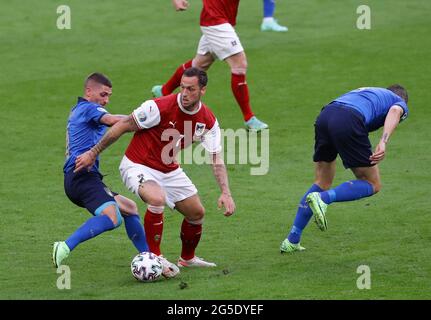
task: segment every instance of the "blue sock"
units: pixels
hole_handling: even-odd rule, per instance
[[[372,196],[374,194],[372,185],[368,181],[364,180],[354,180],[345,182],[334,188],[321,193],[320,194],[323,201],[328,204],[335,202],[351,201],[360,199],[366,197]]]
[[[81,226],[65,241],[67,245],[71,251],[79,244],[100,234],[106,231],[114,229],[114,224],[108,216],[104,215],[99,215],[93,217],[89,219]]]
[[[125,226],[128,236],[138,251],[139,252],[148,252],[149,250],[144,229],[140,221],[139,215],[130,215],[128,216],[124,215],[123,218],[124,218]]]
[[[268,17],[273,17],[275,9],[275,0],[263,0],[263,5],[264,17],[270,18]]]
[[[324,190],[314,183],[309,190],[305,193],[300,202],[298,208],[294,223],[290,232],[288,236],[288,239],[290,242],[295,244],[300,242],[300,238],[303,230],[308,223],[313,214],[311,210],[306,202],[306,197],[309,193],[314,192],[321,192]]]

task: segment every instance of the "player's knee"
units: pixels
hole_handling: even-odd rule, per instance
[[[192,65],[192,66],[202,70],[207,71],[211,65],[212,63],[211,61],[199,60],[193,60]]]
[[[315,184],[319,186],[322,190],[329,190],[331,187],[332,183],[327,181],[318,180],[314,182],[316,183]]]
[[[230,64],[232,74],[246,74],[248,66],[247,60],[246,60],[245,56],[242,58],[233,60]]]
[[[123,203],[122,205],[121,212],[127,215],[130,215],[135,214],[138,212],[138,208],[136,203],[133,201],[129,199],[128,200],[128,201]]]
[[[138,209],[137,205],[134,201],[130,200],[130,202],[127,207],[129,213],[132,214],[138,213]]]
[[[234,74],[241,75],[245,75],[247,71],[247,63],[243,63],[245,64],[241,64],[231,67],[231,73]]]
[[[201,205],[198,211],[197,209],[197,214],[196,216],[200,218],[198,219],[203,219],[205,215],[205,208],[202,206]]]
[[[152,213],[155,214],[162,214],[164,210],[165,207],[163,206],[158,206],[148,205],[147,209]]]
[[[161,207],[165,205],[165,197],[163,193],[159,193],[157,194],[153,194],[147,197],[146,201],[149,205],[157,207]]]
[[[204,217],[203,217],[199,219],[194,219],[194,220],[187,218],[186,219],[187,222],[193,225],[203,225],[204,219]]]
[[[378,182],[373,182],[371,183],[373,187],[373,190],[374,194],[378,193],[381,189],[382,186],[381,185],[380,181],[376,181]]]
[[[195,224],[202,224],[205,214],[205,208],[202,206],[200,206],[194,210],[188,215],[187,214],[187,219],[190,223]]]
[[[113,224],[115,229],[116,228],[119,227],[122,223],[122,218],[120,210],[117,203],[110,205],[102,210],[101,211],[100,213],[109,217]],[[98,215],[97,211],[96,214],[97,215]]]

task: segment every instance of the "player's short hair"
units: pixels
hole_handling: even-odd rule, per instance
[[[190,77],[197,77],[200,88],[204,87],[207,85],[208,81],[207,73],[205,71],[195,67],[190,67],[184,71],[183,76]]]
[[[394,84],[390,86],[387,89],[391,91],[400,97],[407,103],[408,103],[408,94],[406,89],[402,86],[398,84]]]
[[[85,83],[85,87],[87,86],[90,81],[92,81],[105,86],[112,88],[112,84],[108,77],[107,77],[103,74],[102,73],[94,72],[87,77]]]

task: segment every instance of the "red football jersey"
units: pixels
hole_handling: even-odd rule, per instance
[[[225,23],[229,23],[233,26],[235,26],[239,3],[240,0],[203,0],[203,7],[200,18],[200,26],[212,26],[221,24]]]
[[[134,119],[140,130],[135,133],[127,149],[125,154],[132,162],[139,163],[165,173],[178,169],[179,165],[175,159],[176,154],[196,141],[200,141],[208,152],[213,153],[217,153],[221,151],[221,134],[217,119],[209,108],[201,102],[197,110],[190,112],[182,107],[180,94],[174,94],[146,101],[132,113]]]

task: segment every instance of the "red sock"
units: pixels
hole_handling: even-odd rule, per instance
[[[231,88],[236,100],[240,107],[245,121],[247,121],[254,116],[249,101],[249,93],[248,86],[246,82],[246,76],[238,74],[232,74],[231,79]]]
[[[182,241],[182,245],[181,258],[188,260],[192,259],[195,255],[195,250],[200,240],[202,231],[202,224],[196,225],[190,223],[184,219],[181,228],[181,232],[180,236]]]
[[[171,94],[174,90],[180,86],[180,82],[184,71],[192,66],[192,60],[189,60],[183,64],[179,67],[178,68],[172,76],[162,87],[162,92],[163,96]]]
[[[163,213],[158,214],[154,213],[147,209],[144,219],[144,226],[146,234],[147,243],[151,252],[157,255],[161,255],[160,245],[162,237],[163,227]]]

